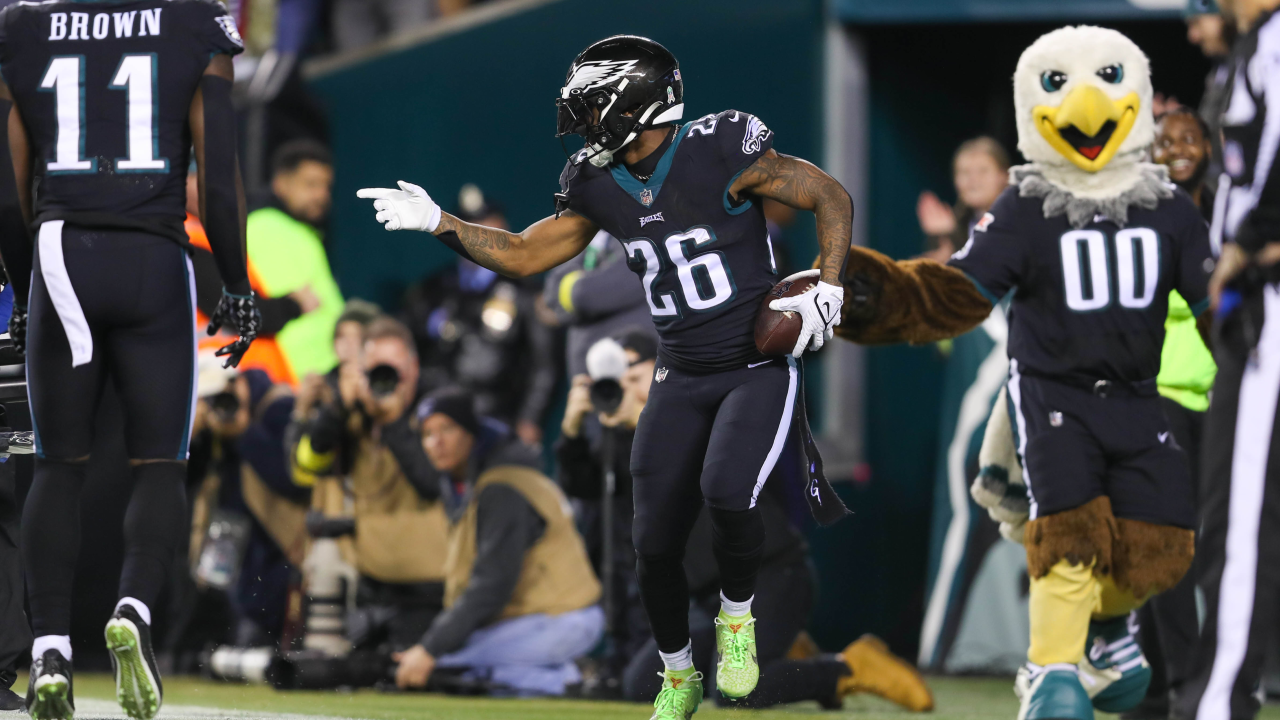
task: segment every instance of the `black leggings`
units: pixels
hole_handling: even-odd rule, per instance
[[[700,375],[675,370],[660,357],[654,381],[633,442],[631,465],[635,511],[633,530],[640,592],[659,650],[670,653],[679,651],[690,641],[687,607],[689,591],[682,563],[687,539],[705,501],[713,524],[713,545],[725,597],[741,602],[753,595],[766,532],[755,503],[789,435],[799,373],[790,359],[775,359],[757,367]]]
[[[124,405],[126,446],[130,458],[144,462],[133,467],[134,485],[124,522],[125,555],[119,593],[151,605],[156,600],[186,530],[185,463],[194,404],[195,346],[193,306],[188,258],[171,240],[133,231],[62,228],[47,223],[41,228],[30,300],[27,375],[37,450],[33,483],[22,517],[22,547],[34,634],[69,635],[72,583],[80,542],[80,499],[98,402],[108,378],[114,383]],[[86,351],[85,338],[92,340],[91,356]]]

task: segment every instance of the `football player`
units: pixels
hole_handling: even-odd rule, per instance
[[[578,255],[601,228],[621,241],[645,294],[662,342],[650,398],[636,431],[632,465],[635,488],[634,536],[641,593],[667,671],[653,718],[689,718],[703,697],[702,677],[692,666],[688,621],[688,588],[681,561],[687,537],[705,501],[713,521],[716,556],[722,579],[722,609],[717,620],[717,687],[724,696],[742,697],[754,690],[758,677],[751,603],[765,533],[756,500],[798,414],[798,356],[821,347],[839,321],[843,292],[838,276],[851,240],[852,201],[840,184],[809,162],[775,152],[772,132],[756,117],[733,109],[683,124],[683,86],[677,59],[658,43],[638,36],[616,36],[592,44],[575,59],[557,101],[559,135],[581,134],[587,147],[572,156],[562,173],[556,213],[517,233],[465,223],[443,212],[422,188],[402,181],[399,189],[365,189],[358,196],[375,199],[376,218],[389,230],[408,229],[431,232],[456,252],[500,273],[516,277],[540,273]],[[801,295],[772,302],[775,309],[796,311],[804,327],[790,357],[764,357],[756,349],[752,330],[761,301],[779,279],[760,199],[769,198],[815,214],[821,253],[816,287]],[[825,488],[827,507],[839,503]]]
[[[17,295],[10,332],[15,347],[26,350],[28,388],[37,446],[34,482],[24,510],[22,544],[34,638],[28,697],[29,713],[36,719],[70,719],[74,711],[69,630],[72,586],[79,545],[79,500],[103,385],[112,381],[121,399],[134,484],[124,522],[125,553],[117,606],[104,632],[115,669],[118,701],[129,716],[146,720],[158,713],[162,690],[151,647],[150,612],[186,528],[185,469],[195,390],[194,286],[184,230],[185,179],[192,143],[198,164],[201,212],[225,287],[213,324],[231,326],[240,337],[218,352],[234,365],[254,338],[259,318],[247,278],[243,245],[244,203],[236,165],[231,57],[243,48],[234,24],[221,4],[207,0],[137,0],[133,1],[15,3],[0,11],[0,111],[7,120],[8,135],[0,135],[0,250]]]

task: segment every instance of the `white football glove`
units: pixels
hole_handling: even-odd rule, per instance
[[[835,286],[819,281],[815,287],[797,296],[775,300],[770,303],[770,308],[777,311],[794,311],[801,315],[803,326],[792,355],[799,358],[806,350],[819,350],[833,335],[835,326],[840,325],[844,291],[843,286]],[[791,275],[786,280],[796,281],[802,279],[820,276],[820,270],[813,269]]]
[[[367,188],[358,190],[357,197],[374,200],[377,221],[384,224],[386,230],[391,231],[403,229],[434,232],[438,226],[441,216],[441,210],[424,189],[416,185],[398,180],[399,190],[384,188]]]

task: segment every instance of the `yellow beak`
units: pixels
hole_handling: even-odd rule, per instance
[[[1110,162],[1134,125],[1140,106],[1139,95],[1135,92],[1115,101],[1099,88],[1087,83],[1072,90],[1058,107],[1036,106],[1032,111],[1037,130],[1055,150],[1086,172],[1098,172]],[[1076,145],[1064,139],[1062,131],[1073,127],[1086,138],[1098,138],[1097,145],[1086,142]],[[1109,122],[1115,125],[1109,137],[1098,137]]]

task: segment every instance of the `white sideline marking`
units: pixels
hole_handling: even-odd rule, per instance
[[[335,716],[306,715],[302,714],[256,712],[198,706],[164,704],[160,712],[158,720],[209,720],[215,718],[227,718],[239,720],[354,720]],[[129,720],[115,701],[87,698],[76,698],[76,720]]]

